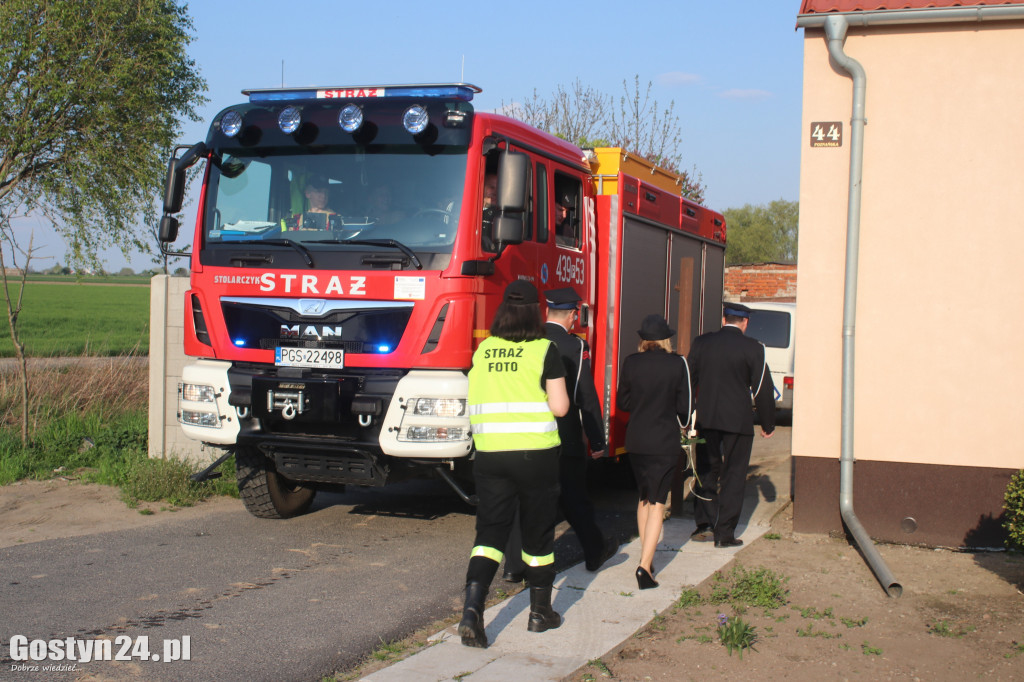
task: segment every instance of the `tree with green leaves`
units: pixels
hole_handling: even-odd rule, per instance
[[[186,51],[194,29],[186,8],[174,0],[89,0],[4,0],[0,5],[0,234],[5,249],[0,250],[0,272],[5,272],[5,257],[15,262],[23,257],[25,273],[33,254],[31,243],[24,249],[11,221],[31,215],[46,217],[66,242],[72,265],[97,264],[99,250],[116,245],[124,252],[151,249],[144,221],[155,221],[154,198],[158,196],[169,151],[181,132],[182,117],[198,120],[197,106],[204,103],[205,83]],[[24,347],[17,336],[17,320],[21,307],[20,288],[16,291],[3,279],[12,339],[24,369]],[[27,440],[27,397],[22,435]]]
[[[500,112],[584,148],[601,147],[620,147],[683,177],[682,195],[699,203],[703,202],[706,189],[701,176],[695,169],[691,172],[683,171],[681,147],[683,136],[679,117],[674,112],[674,100],[664,110],[651,95],[653,83],[649,81],[645,89],[641,87],[640,76],[635,75],[632,90],[627,81],[623,81],[623,93],[618,100],[576,80],[567,88],[561,85],[547,99],[534,91],[532,96],[512,104],[503,103]]]
[[[737,209],[727,209],[723,212],[727,226],[726,264],[730,265],[745,263],[776,262],[795,262],[797,257],[797,245],[799,206],[798,202],[779,199],[768,204],[755,206],[749,204]]]

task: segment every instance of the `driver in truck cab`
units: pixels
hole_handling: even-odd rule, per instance
[[[496,245],[494,241],[492,232],[495,207],[497,203],[497,190],[498,180],[496,171],[488,171],[485,175],[483,187],[483,204],[481,222],[481,239],[484,250],[490,252],[496,251]]]
[[[282,231],[295,230],[325,230],[330,229],[331,216],[337,216],[337,212],[328,206],[328,194],[329,184],[327,179],[323,176],[312,176],[306,183],[303,193],[307,205],[305,211],[282,221]]]

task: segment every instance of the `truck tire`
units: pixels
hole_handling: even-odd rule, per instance
[[[247,511],[258,518],[285,519],[300,515],[306,512],[312,504],[316,491],[288,479],[278,473],[269,459],[254,448],[240,447],[236,449],[236,476],[240,497]]]

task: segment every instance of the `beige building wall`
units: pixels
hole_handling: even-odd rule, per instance
[[[189,288],[190,278],[158,275],[151,279],[149,379],[149,457],[154,458],[175,457],[187,459],[205,465],[220,455],[219,451],[205,449],[199,442],[185,437],[177,421],[177,390],[184,366],[192,360],[183,353],[184,313],[184,295]]]
[[[1024,78],[1024,21],[920,26],[850,28],[843,51],[864,66],[867,79],[855,361],[854,453],[858,461],[982,468],[1001,471],[1024,468],[1024,448],[1018,436],[1024,381],[1024,317],[1016,311],[1024,297],[1024,211],[1020,199],[1024,183]],[[806,28],[798,274],[797,385],[793,433],[793,457],[837,459],[840,455],[842,330],[852,98],[852,77],[831,64],[822,30]],[[812,122],[843,121],[843,142],[840,148],[810,148]]]

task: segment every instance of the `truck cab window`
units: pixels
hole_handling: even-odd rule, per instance
[[[580,210],[582,189],[580,180],[556,172],[555,179],[554,221],[556,244],[562,247],[579,249],[581,245],[581,214]]]
[[[547,243],[549,232],[548,225],[548,194],[546,166],[539,162],[536,166],[536,186],[534,212],[536,216],[536,241],[540,243]]]
[[[496,156],[492,165],[489,158],[486,165],[483,185],[481,227],[481,241],[482,249],[487,252],[496,252],[497,248],[493,238],[493,223],[497,198],[497,183]]]

